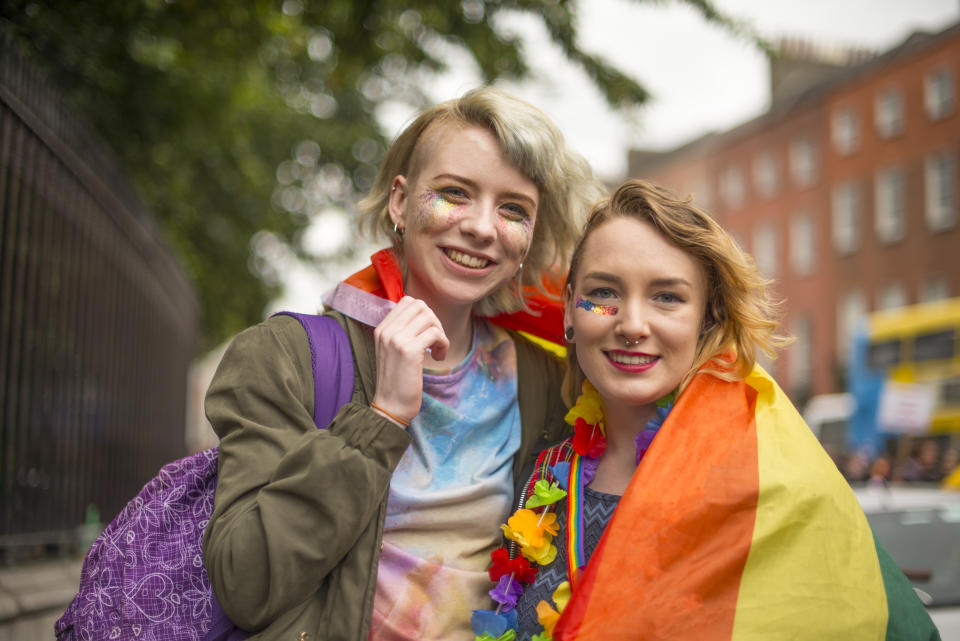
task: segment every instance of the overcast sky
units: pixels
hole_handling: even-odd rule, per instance
[[[763,113],[768,104],[767,65],[759,49],[719,27],[707,25],[694,11],[673,1],[581,0],[579,35],[585,49],[601,55],[644,84],[653,95],[650,103],[632,118],[611,111],[583,73],[565,61],[561,53],[551,43],[543,27],[534,20],[512,16],[505,25],[523,37],[533,77],[522,84],[503,86],[545,110],[558,124],[574,148],[585,156],[600,176],[613,182],[624,177],[628,148],[671,149],[711,130],[723,131]],[[714,0],[718,9],[749,24],[764,38],[801,37],[824,46],[865,48],[881,52],[897,45],[917,29],[938,31],[960,20],[960,0]],[[319,306],[319,295],[332,284],[304,264],[287,264],[286,293],[271,306],[271,310],[315,311]],[[451,71],[435,82],[429,94],[437,101],[453,98],[478,83],[477,76],[454,56]],[[322,253],[324,247],[339,244],[352,231],[340,215],[322,214],[308,234],[307,244]],[[403,108],[383,113],[386,134],[395,135],[412,114]],[[357,266],[342,266],[345,272]]]
[[[615,180],[624,176],[627,149],[634,147],[661,149],[678,146],[710,130],[725,130],[764,112],[768,103],[767,63],[755,46],[719,27],[708,25],[696,12],[679,3],[621,0],[583,0],[580,4],[580,41],[585,49],[601,55],[644,84],[653,95],[651,102],[632,120],[611,111],[581,71],[567,62],[550,42],[542,26],[530,19],[511,19],[508,24],[527,41],[527,53],[534,72],[531,81],[507,87],[545,110],[560,126],[576,149],[583,153],[602,177]],[[881,51],[894,47],[919,28],[938,31],[960,19],[960,0],[715,0],[715,7],[751,25],[760,35],[771,40],[782,36],[807,38],[824,46],[855,47]],[[434,98],[442,101],[463,92],[474,80],[460,71],[439,81]]]

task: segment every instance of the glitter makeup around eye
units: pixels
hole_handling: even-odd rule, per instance
[[[585,300],[578,296],[574,307],[580,308],[593,313],[604,316],[610,316],[618,313],[618,307],[613,305],[604,305],[598,304]]]
[[[450,217],[459,206],[446,198],[440,193],[432,190],[428,190],[420,195],[419,200],[422,206],[418,213],[422,224],[429,226],[436,224],[441,220]]]

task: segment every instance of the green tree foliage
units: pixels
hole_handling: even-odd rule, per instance
[[[525,77],[522,43],[497,28],[497,15],[506,10],[527,12],[540,18],[568,58],[580,64],[615,107],[642,105],[648,95],[640,84],[577,45],[576,0],[423,0],[413,3],[390,0],[361,0],[208,2],[201,0],[5,0],[0,7],[0,21],[114,149],[199,293],[204,337],[201,348],[211,347],[260,318],[267,303],[278,292],[277,276],[259,265],[251,244],[263,229],[300,251],[300,236],[312,213],[323,206],[347,206],[368,188],[386,144],[374,114],[385,100],[402,100],[416,106],[426,102],[419,85],[429,72],[444,69],[441,44],[458,46],[470,54],[485,81]],[[705,1],[684,0],[707,19],[738,29]]]

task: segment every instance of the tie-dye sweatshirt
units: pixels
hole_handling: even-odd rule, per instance
[[[510,511],[513,493],[512,460],[521,443],[520,417],[517,402],[516,357],[514,343],[503,330],[477,318],[472,350],[461,364],[447,373],[426,372],[422,408],[409,427],[413,440],[396,469],[391,482],[370,636],[370,640],[472,640],[469,619],[473,608],[488,607],[490,583],[486,572],[490,553],[500,540],[499,526]]]

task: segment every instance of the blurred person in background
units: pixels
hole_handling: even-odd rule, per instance
[[[365,227],[390,238],[392,246],[372,256],[372,266],[348,279],[347,297],[333,306],[343,312],[370,302],[368,296],[397,303],[375,328],[334,311],[352,345],[356,374],[353,397],[325,430],[314,425],[311,351],[300,323],[277,315],[235,337],[209,388],[205,410],[220,440],[220,470],[214,510],[204,541],[204,559],[216,597],[230,620],[259,639],[470,639],[470,611],[487,601],[486,558],[501,536],[498,527],[510,509],[519,472],[545,444],[565,437],[560,389],[563,362],[520,334],[490,321],[522,317],[532,291],[553,270],[563,271],[580,222],[602,190],[586,162],[569,148],[554,124],[537,108],[498,90],[482,88],[425,110],[401,133],[386,154],[370,194],[359,204]]]
[[[915,445],[912,454],[904,463],[899,476],[903,481],[932,483],[942,480],[943,473],[940,461],[941,455],[940,443],[935,438],[926,438]]]

